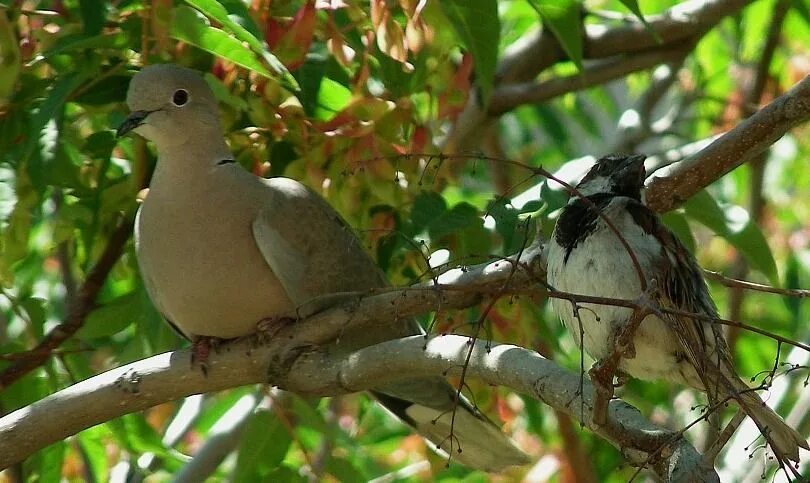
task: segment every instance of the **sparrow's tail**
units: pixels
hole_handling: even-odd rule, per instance
[[[737,396],[733,398],[745,413],[753,420],[776,454],[795,462],[799,462],[799,447],[810,450],[807,440],[785,422],[778,414],[768,407],[758,394],[750,388],[736,375],[725,374],[736,390]]]
[[[449,455],[451,461],[456,461],[469,467],[489,472],[499,472],[509,467],[527,464],[530,460],[528,456],[516,446],[514,442],[504,434],[496,424],[476,409],[468,400],[462,397],[455,405],[455,391],[443,378],[422,378],[418,379],[401,381],[375,389],[372,393],[384,407],[412,427],[429,442],[434,449]]]
[[[741,395],[744,402],[741,405],[748,416],[751,417],[769,441],[775,451],[780,453],[790,460],[799,462],[799,447],[810,450],[806,439],[801,436],[796,430],[786,424],[784,420],[768,406],[764,402],[755,392],[749,390]]]

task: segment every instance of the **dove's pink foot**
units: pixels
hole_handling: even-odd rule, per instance
[[[295,319],[290,317],[268,317],[259,321],[256,326],[257,339],[260,344],[265,344],[274,338],[274,337],[282,328],[295,322]]]
[[[222,339],[206,336],[196,336],[192,343],[192,350],[191,360],[192,366],[198,364],[204,375],[207,375],[209,366],[207,361],[212,348],[216,351]]]

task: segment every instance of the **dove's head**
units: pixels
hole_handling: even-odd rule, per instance
[[[611,194],[628,197],[640,200],[646,174],[644,163],[646,156],[640,155],[611,154],[599,159],[596,163],[577,185],[577,189],[584,197],[600,193]]]
[[[117,136],[122,136],[130,131],[134,131],[155,143],[159,151],[164,147],[168,148],[203,139],[222,138],[217,102],[211,90],[198,72],[172,64],[157,64],[146,67],[134,76],[130,83],[127,95],[127,104],[132,112],[117,130]]]

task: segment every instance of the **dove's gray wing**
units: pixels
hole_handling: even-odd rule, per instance
[[[327,295],[362,291],[387,286],[384,276],[363,248],[350,227],[323,199],[297,182],[283,177],[265,180],[269,190],[268,201],[253,223],[253,233],[260,251],[291,299],[306,314],[322,309],[330,300]],[[453,453],[464,464],[490,471],[497,471],[509,466],[524,464],[527,458],[498,427],[463,398],[459,401],[453,433],[457,440],[450,438],[450,421],[454,407],[455,391],[443,378],[432,377],[403,380],[374,389],[372,393],[389,410],[416,429],[436,446]],[[336,343],[337,351],[350,350],[399,337],[424,333],[413,318],[402,318],[383,322],[378,327],[345,332]],[[461,446],[462,453],[455,452]]]

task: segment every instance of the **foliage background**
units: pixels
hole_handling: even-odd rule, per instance
[[[0,19],[0,412],[9,412],[105,369],[183,345],[153,309],[139,278],[127,226],[156,159],[140,138],[115,139],[113,130],[128,113],[123,101],[130,75],[145,63],[174,62],[203,71],[220,100],[227,137],[240,164],[259,175],[295,177],[316,189],[354,225],[394,285],[406,285],[426,276],[429,262],[472,263],[517,251],[534,228],[523,226],[523,215],[532,212],[546,236],[566,196],[519,165],[542,166],[570,179],[585,168],[581,157],[619,150],[646,152],[662,165],[683,158],[810,73],[810,10],[804,1],[707,2],[727,9],[728,16],[675,43],[664,34],[649,48],[622,47],[609,59],[596,59],[593,31],[639,25],[638,12],[651,22],[677,5],[671,1],[460,1],[371,0],[265,1],[27,1],[2,6]],[[216,435],[222,435],[234,451],[214,472],[214,479],[255,480],[409,481],[432,477],[441,481],[485,481],[488,476],[446,463],[363,395],[313,401],[261,387],[246,387],[160,406],[101,425],[32,455],[25,463],[0,473],[0,480],[167,481]],[[709,270],[783,287],[810,287],[810,169],[810,134],[804,125],[776,143],[765,157],[728,174],[665,218]],[[616,450],[535,401],[504,390],[473,385],[473,398],[488,414],[496,414],[538,464],[495,478],[564,481],[626,481],[633,473]],[[579,353],[543,300],[502,299],[487,318],[492,339],[533,348],[569,367],[579,368]],[[800,341],[809,341],[806,301],[740,291],[712,284],[712,294],[725,315]],[[631,381],[620,395],[655,420],[678,427],[697,417],[697,396],[678,387]],[[776,342],[735,330],[729,336],[741,373],[752,376],[773,366]],[[729,482],[760,475],[764,455],[747,448],[755,436],[744,430],[729,449],[720,469]],[[792,372],[770,398],[808,434],[806,370]],[[554,36],[552,59],[514,55],[542,26]],[[467,331],[479,314],[474,310],[423,321],[437,331]],[[76,334],[31,353],[62,322]],[[36,369],[12,383],[8,371],[21,360],[35,360]],[[517,163],[433,156],[439,153],[482,153]],[[507,98],[509,84],[537,87],[532,96]],[[489,102],[489,115],[474,117],[475,105]],[[790,361],[807,365],[807,353],[792,352]],[[607,80],[599,76],[606,64],[616,70]]]

